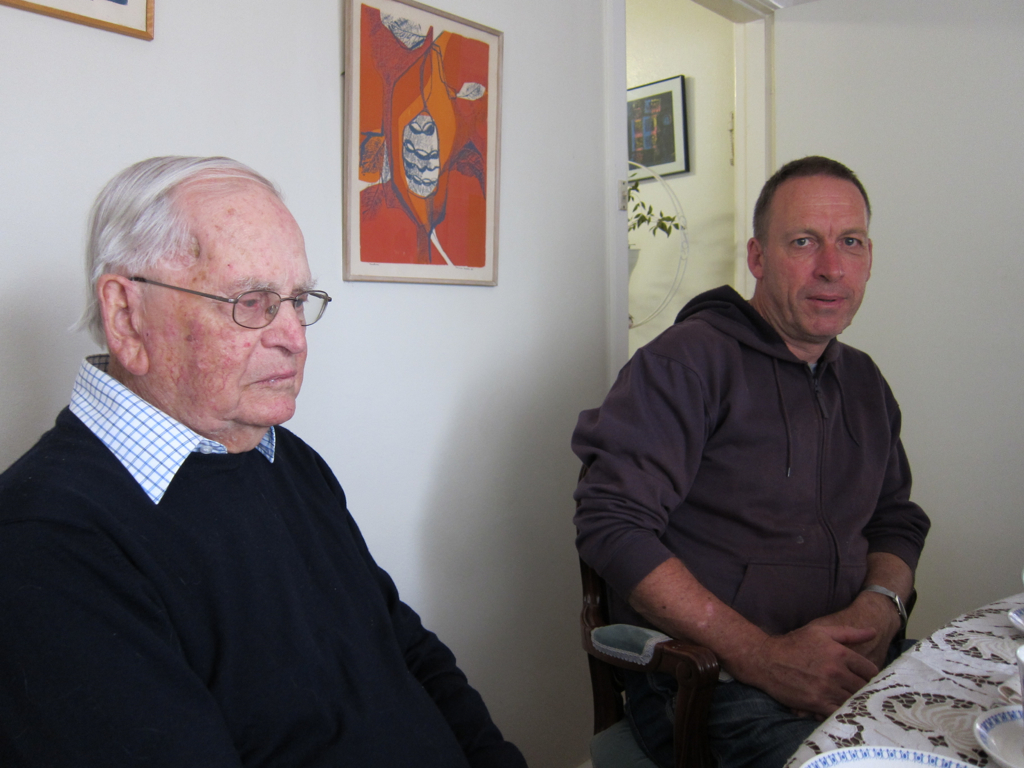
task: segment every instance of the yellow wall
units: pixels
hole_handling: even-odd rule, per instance
[[[629,332],[630,354],[669,326],[684,303],[702,291],[731,281],[733,274],[733,240],[734,183],[730,134],[734,87],[733,23],[689,0],[627,0],[627,79],[629,88],[680,75],[686,76],[691,172],[666,178],[682,205],[688,224],[689,256],[681,289],[657,318]],[[630,282],[630,312],[637,323],[658,307],[674,280],[682,239],[633,233],[629,239],[641,246],[641,256]],[[645,181],[640,186],[641,198],[669,214],[676,213],[670,197],[656,181]]]

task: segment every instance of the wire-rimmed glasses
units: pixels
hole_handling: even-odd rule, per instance
[[[145,284],[159,286],[227,303],[232,304],[232,318],[235,323],[247,329],[260,329],[269,325],[277,315],[282,302],[291,302],[301,325],[308,326],[317,322],[323,314],[327,305],[332,299],[326,292],[316,290],[300,292],[294,296],[282,297],[279,293],[268,290],[254,290],[244,292],[232,298],[215,295],[163,283],[135,275],[130,280]]]

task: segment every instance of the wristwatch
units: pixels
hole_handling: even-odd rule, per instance
[[[862,588],[862,591],[878,593],[890,599],[894,604],[899,614],[901,623],[900,630],[905,630],[908,622],[908,616],[902,600],[898,594],[884,587],[877,585],[869,585]]]

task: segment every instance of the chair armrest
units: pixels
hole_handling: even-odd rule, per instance
[[[673,676],[677,680],[676,714],[674,737],[677,764],[695,768],[710,768],[715,764],[706,734],[706,723],[713,690],[719,678],[719,664],[713,652],[708,648],[673,639],[655,630],[622,624],[596,626],[583,636],[583,647],[593,658],[615,667],[640,671],[662,672]],[[607,713],[598,713],[595,700],[595,732],[611,724]]]
[[[719,665],[714,653],[708,648],[673,639],[659,631],[626,624],[613,624],[594,627],[584,639],[585,650],[600,660],[617,667],[634,670],[662,672],[673,675],[681,684],[712,687],[718,681]]]
[[[672,639],[660,631],[627,624],[613,624],[597,627],[591,631],[592,648],[606,656],[644,666],[650,662],[658,645]]]
[[[714,687],[719,677],[719,667],[716,657],[710,649],[670,638],[660,632],[630,625],[607,625],[606,590],[603,580],[586,562],[580,559],[583,594],[583,606],[580,616],[582,646],[588,655],[594,705],[594,734],[600,733],[623,718],[622,686],[613,668],[660,672],[672,675],[678,683],[674,737],[676,765],[688,768],[714,768],[715,764],[707,732],[707,719]]]

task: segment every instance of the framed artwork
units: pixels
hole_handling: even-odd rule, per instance
[[[689,171],[688,145],[684,76],[679,76],[628,89],[627,93],[628,147],[628,160],[643,165],[663,176]],[[632,180],[652,178],[652,174],[637,168],[631,176]]]
[[[345,280],[497,285],[499,131],[502,33],[409,0],[346,0],[346,47],[343,186],[344,228],[343,276]]]
[[[152,40],[154,36],[153,29],[154,0],[38,0],[31,2],[27,0],[0,0],[0,4],[23,9],[86,25],[135,37],[146,40]]]

